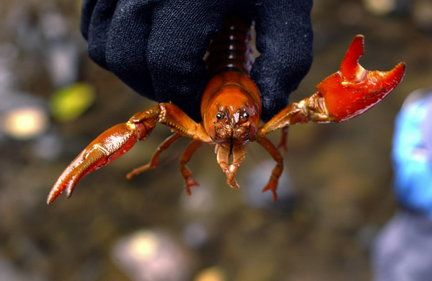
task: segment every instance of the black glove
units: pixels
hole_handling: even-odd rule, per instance
[[[258,49],[261,53],[252,70],[252,76],[260,87],[263,97],[263,118],[268,119],[286,105],[289,93],[296,88],[310,67],[311,59],[312,32],[310,22],[311,0],[292,0],[256,1],[256,3],[246,0],[245,3],[254,3],[253,7],[239,9],[243,1],[223,0],[205,0],[195,1],[173,0],[84,0],[81,31],[87,40],[90,57],[101,66],[111,71],[137,92],[158,102],[171,101],[180,107],[194,119],[199,120],[199,109],[200,97],[207,79],[203,58],[211,37],[221,26],[226,15],[237,9],[242,13],[253,16],[256,21]]]
[[[262,120],[268,120],[288,104],[288,95],[297,88],[300,82],[309,70],[312,60],[312,43],[313,37],[310,19],[310,13],[312,6],[312,0],[271,0],[267,1],[256,1],[255,6],[255,15],[257,38],[257,48],[261,54],[257,59],[252,67],[251,76],[258,85],[261,92],[263,107]]]

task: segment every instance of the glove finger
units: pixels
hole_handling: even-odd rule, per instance
[[[106,58],[105,54],[108,32],[117,1],[109,0],[86,0],[83,5],[83,12],[81,20],[81,32],[88,42],[88,49],[89,55],[96,63],[105,68],[106,68]]]
[[[152,13],[154,5],[159,1],[145,0],[120,0],[114,13],[108,34],[106,52],[107,67],[123,81],[129,86],[139,93],[146,96],[151,99],[154,99],[153,89],[150,76],[147,65],[146,53],[148,37],[151,27]]]
[[[88,37],[88,33],[91,19],[97,0],[84,0],[83,3],[82,7],[81,24],[80,26],[81,32],[83,36],[87,41]]]
[[[207,79],[203,57],[209,44],[211,37],[220,27],[232,1],[227,0],[217,1],[210,0],[194,1],[168,0],[155,7],[151,31],[149,36],[147,52],[148,64],[157,101],[164,102],[171,101],[180,107],[194,119],[199,119],[199,105],[200,95]]]
[[[261,91],[263,104],[263,120],[267,120],[282,109],[288,102],[288,97],[291,92],[296,89],[300,82],[309,70],[312,60],[312,32],[310,18],[310,12],[312,5],[312,0],[306,0],[276,1],[262,1],[256,2],[256,17],[257,49],[261,54],[255,62],[252,68],[251,75],[258,85]]]

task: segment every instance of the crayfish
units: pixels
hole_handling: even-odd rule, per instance
[[[405,71],[405,64],[399,63],[391,71],[370,71],[363,68],[358,61],[363,54],[364,40],[362,35],[355,36],[340,65],[340,69],[326,78],[317,85],[317,91],[311,96],[287,106],[265,123],[261,123],[261,113],[262,107],[259,89],[249,75],[250,61],[243,45],[238,43],[239,36],[231,36],[230,32],[242,32],[246,27],[228,26],[225,39],[215,39],[212,45],[224,44],[226,58],[216,51],[221,48],[210,46],[207,61],[209,70],[213,75],[203,93],[201,101],[201,123],[197,123],[173,103],[159,103],[144,111],[136,113],[125,123],[118,124],[105,131],[90,143],[71,163],[60,176],[48,196],[47,203],[52,203],[65,189],[68,198],[82,177],[108,164],[128,151],[140,140],[144,140],[158,123],[168,126],[173,133],[159,145],[148,164],[135,169],[126,176],[129,179],[144,171],[156,167],[160,154],[181,137],[188,137],[192,139],[180,158],[180,170],[185,182],[186,190],[190,194],[193,186],[198,185],[187,166],[194,152],[204,143],[215,145],[216,160],[226,177],[227,184],[234,189],[239,187],[235,177],[239,168],[245,157],[245,145],[256,140],[271,156],[277,162],[263,191],[272,191],[273,200],[277,199],[277,191],[278,182],[283,170],[283,158],[278,149],[265,135],[282,128],[282,147],[286,139],[286,128],[297,123],[317,122],[318,123],[341,122],[357,116],[376,104],[389,94],[400,83]],[[228,38],[237,38],[235,42]]]

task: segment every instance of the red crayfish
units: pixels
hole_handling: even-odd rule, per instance
[[[65,190],[69,198],[80,178],[108,164],[130,150],[138,140],[144,140],[159,122],[170,128],[173,134],[160,144],[149,163],[132,171],[127,175],[129,179],[145,170],[156,167],[160,154],[179,138],[183,136],[193,139],[182,154],[180,162],[180,170],[185,182],[187,192],[191,194],[191,188],[197,184],[186,165],[195,151],[204,143],[215,145],[216,159],[227,180],[227,184],[233,188],[239,188],[235,178],[238,170],[245,157],[245,146],[248,142],[257,141],[272,156],[276,164],[263,191],[271,191],[275,201],[277,197],[276,189],[283,170],[283,157],[276,147],[265,135],[278,129],[283,129],[281,143],[282,147],[286,139],[286,128],[297,123],[315,122],[319,123],[342,122],[362,113],[383,99],[400,83],[405,71],[405,66],[402,62],[389,71],[368,71],[357,62],[363,53],[364,38],[360,34],[354,38],[341,63],[340,70],[327,77],[317,85],[317,91],[309,97],[290,104],[265,123],[261,124],[261,101],[259,89],[249,76],[250,59],[245,51],[246,34],[249,27],[227,26],[228,31],[225,39],[215,39],[209,49],[210,54],[207,60],[209,71],[213,74],[202,96],[201,105],[202,122],[198,124],[173,103],[160,103],[134,115],[125,123],[118,124],[105,131],[89,144],[72,162],[60,176],[48,196],[47,203],[51,203]],[[214,46],[223,41],[227,50],[222,58]],[[240,31],[243,36],[239,45],[238,34],[229,34]],[[236,38],[234,42],[228,38]]]

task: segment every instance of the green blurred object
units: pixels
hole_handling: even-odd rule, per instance
[[[50,102],[50,109],[52,114],[56,120],[63,122],[71,121],[74,120],[80,116],[94,103],[95,97],[95,93],[94,89],[91,85],[84,83],[77,83],[60,89],[55,92],[52,96]]]

